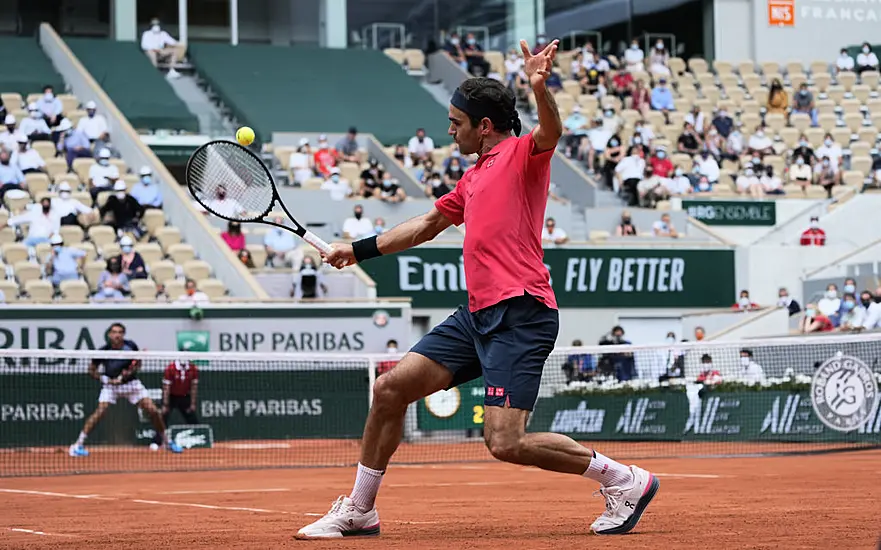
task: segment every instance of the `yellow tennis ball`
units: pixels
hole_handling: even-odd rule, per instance
[[[236,135],[236,139],[238,143],[244,146],[248,146],[253,142],[255,138],[255,134],[252,128],[248,127],[242,127],[237,130]]]

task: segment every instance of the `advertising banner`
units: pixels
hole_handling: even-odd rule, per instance
[[[776,201],[753,201],[693,200],[682,200],[683,208],[687,211],[689,216],[708,225],[721,226],[776,226]]]

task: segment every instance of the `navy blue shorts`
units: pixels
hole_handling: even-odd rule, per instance
[[[559,315],[557,310],[549,308],[533,296],[523,295],[506,300],[473,313],[463,306],[421,339],[411,350],[441,364],[453,373],[451,388],[483,376],[485,387],[485,405],[490,406],[507,406],[531,411],[537,399],[543,367],[555,344],[559,327]]]

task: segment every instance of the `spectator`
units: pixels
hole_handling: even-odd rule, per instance
[[[546,248],[550,248],[567,243],[569,238],[565,231],[563,229],[557,228],[555,219],[552,217],[548,217],[544,228],[543,228],[541,237],[543,246]]]
[[[40,201],[39,207],[31,206],[24,212],[8,219],[5,225],[0,225],[0,230],[6,225],[14,228],[28,223],[28,232],[22,243],[29,247],[34,247],[40,243],[49,242],[51,236],[60,232],[60,218],[52,206],[51,198],[43,196]],[[6,154],[2,153],[0,158]]]
[[[802,158],[807,165],[812,166],[816,160],[815,151],[811,146],[805,134],[802,134],[799,139],[798,146],[793,149],[789,164],[797,162],[798,158]]]
[[[414,170],[414,176],[419,182],[424,183],[434,174],[441,175],[440,171],[436,169],[433,159],[429,158]],[[444,164],[445,166],[448,159],[445,159]]]
[[[665,342],[670,346],[666,349],[661,349],[657,350],[658,360],[657,364],[663,369],[658,378],[658,382],[666,382],[672,379],[677,379],[684,378],[684,372],[685,352],[680,348],[675,347],[676,340],[676,336],[674,332],[668,332],[665,338]],[[657,371],[646,377],[652,378]],[[644,378],[648,373],[643,373]]]
[[[680,166],[675,167],[673,175],[665,181],[665,185],[668,191],[670,196],[682,197],[691,193],[692,189],[691,183],[688,177],[684,173],[684,171]]]
[[[785,115],[789,104],[789,100],[788,95],[784,89],[782,83],[779,78],[774,78],[771,84],[767,104],[767,112],[773,114],[781,114]]]
[[[103,132],[93,143],[93,150],[96,154],[103,149],[106,149],[110,152],[111,158],[120,159],[122,158],[120,151],[115,146],[112,142],[108,132]]]
[[[459,65],[462,70],[468,70],[468,63],[464,53],[459,35],[455,32],[451,33],[449,38],[444,45],[443,50]]]
[[[366,237],[372,235],[374,226],[370,219],[363,216],[363,207],[358,203],[353,209],[353,217],[348,218],[344,221],[342,230],[344,238],[354,240]]]
[[[362,171],[360,175],[360,188],[356,194],[364,198],[368,198],[373,197],[380,183],[384,169],[376,159],[370,159],[369,163],[369,167]]]
[[[626,157],[621,160],[615,167],[615,174],[617,185],[612,185],[618,192],[628,197],[629,206],[635,206],[638,204],[639,194],[637,189],[645,174],[646,166],[643,147],[631,146]]]
[[[448,187],[453,188],[455,187],[464,174],[464,170],[462,166],[460,158],[451,158],[449,164],[444,173],[444,182]]]
[[[591,127],[588,131],[587,135],[586,154],[580,147],[579,154],[582,158],[586,157],[586,163],[587,173],[591,175],[599,168],[599,158],[602,158],[606,147],[613,134],[603,127],[603,117],[597,113],[592,120]]]
[[[700,137],[705,135],[708,124],[706,118],[701,110],[700,105],[696,105],[684,116],[684,121],[689,122]]]
[[[796,158],[794,166],[790,166],[789,173],[790,183],[800,185],[804,193],[807,194],[807,188],[812,184],[812,170],[803,157],[800,156]]]
[[[827,193],[827,198],[831,199],[833,194],[833,188],[841,183],[840,179],[841,175],[839,170],[832,162],[830,158],[824,156],[820,164],[816,166],[817,178],[817,184],[823,187]]]
[[[62,281],[69,280],[75,280],[79,278],[79,273],[86,255],[85,251],[76,248],[63,246],[63,240],[60,235],[56,234],[51,237],[50,242],[52,246],[51,252],[44,262],[46,274],[56,288]]]
[[[24,174],[33,173],[43,173],[46,163],[37,151],[29,147],[27,138],[23,135],[19,135],[17,139],[18,143],[18,149],[10,156],[10,165],[19,170]]]
[[[541,52],[547,47],[548,41],[547,36],[543,33],[541,33],[536,36],[536,44],[531,51],[532,55],[537,55]]]
[[[620,237],[623,236],[636,236],[638,233],[637,229],[632,222],[631,214],[629,210],[623,210],[621,216],[621,223],[616,226],[615,234]]]
[[[644,85],[642,80],[636,80],[634,86],[632,93],[632,108],[640,113],[642,117],[646,117],[651,108],[652,101],[650,92]]]
[[[703,354],[701,357],[701,369],[696,379],[696,383],[701,383],[705,385],[713,385],[720,384],[722,380],[721,372],[713,367],[712,358],[709,354]]]
[[[377,217],[374,222],[374,234],[380,235],[386,231],[386,223],[382,217]]]
[[[155,18],[151,20],[151,27],[142,34],[141,43],[141,48],[150,60],[154,67],[158,67],[159,61],[167,59],[169,68],[167,76],[170,79],[180,78],[180,74],[174,68],[178,60],[176,58],[177,53],[174,47],[178,42],[165,31],[161,28],[159,19]]]
[[[649,65],[651,75],[661,75],[670,76],[670,70],[668,66],[669,60],[669,55],[666,50],[663,40],[658,39],[655,46],[651,51],[649,60],[650,66]]]
[[[881,328],[881,285],[876,290],[876,292],[872,298],[872,303],[868,304],[864,321],[861,330],[872,330],[877,328]]]
[[[318,149],[314,154],[314,168],[319,176],[326,178],[330,176],[332,168],[337,167],[337,154],[335,150],[329,148],[329,146],[326,135],[322,134],[319,136]]]
[[[856,59],[856,72],[861,75],[864,71],[879,71],[879,61],[877,56],[872,50],[871,45],[867,42],[862,44],[862,48]]]
[[[490,70],[490,64],[484,57],[484,53],[483,49],[475,37],[471,32],[466,35],[465,43],[463,50],[467,63],[467,70],[474,76],[489,76]]]
[[[230,198],[224,185],[218,185],[215,193],[215,197],[207,201],[206,205],[210,211],[224,218],[233,218],[241,216],[245,212],[245,208],[234,198]]]
[[[711,124],[718,132],[721,136],[727,140],[734,128],[734,121],[725,108],[721,108],[713,119]]]
[[[603,166],[603,181],[605,186],[610,189],[614,189],[614,175],[618,164],[624,157],[625,150],[623,146],[623,142],[618,134],[613,134],[605,145],[603,152],[604,163]]]
[[[90,141],[95,141],[100,139],[109,132],[107,122],[104,116],[97,113],[97,107],[95,101],[88,101],[85,106],[87,116],[80,119],[77,125],[77,129],[85,133]],[[109,134],[107,139],[109,142]],[[99,147],[96,144],[96,149]]]
[[[118,234],[130,232],[139,238],[143,232],[140,227],[140,220],[143,215],[144,209],[132,196],[127,193],[125,181],[118,181],[114,186],[114,193],[108,198],[106,203],[98,210],[104,223],[113,226]]]
[[[852,278],[846,278],[844,282],[843,292],[847,294],[854,294],[855,296],[856,290],[856,280]]]
[[[62,118],[63,105],[60,100],[55,96],[53,86],[47,84],[43,89],[43,95],[40,99],[36,101],[36,105],[41,114],[41,117],[44,118],[48,126],[57,126]]]
[[[700,152],[702,144],[700,138],[695,131],[693,125],[688,122],[684,122],[684,131],[679,137],[677,143],[678,151],[685,154],[694,155]]]
[[[835,63],[835,70],[836,74],[837,74],[843,71],[853,71],[855,67],[855,62],[854,58],[849,55],[847,48],[842,48],[840,54]]]
[[[833,331],[834,327],[831,321],[827,315],[818,310],[817,305],[812,303],[807,305],[804,315],[799,325],[799,329],[802,333],[829,332]]]
[[[315,157],[314,157],[308,138],[301,138],[297,150],[289,157],[289,165],[292,175],[292,180],[295,185],[301,185],[308,179],[314,176]]]
[[[645,56],[643,51],[640,47],[637,39],[633,39],[631,44],[624,54],[624,60],[627,72],[637,72],[645,70],[644,61]]]
[[[655,155],[650,158],[650,163],[656,176],[663,178],[668,178],[673,171],[673,164],[667,156],[666,149],[660,145],[656,150]]]
[[[72,197],[71,188],[68,182],[62,181],[58,187],[59,198],[52,200],[52,207],[59,217],[60,225],[76,225],[83,226],[78,219],[79,215],[88,216],[92,214],[93,210]]]
[[[609,91],[620,99],[623,103],[627,97],[629,97],[633,94],[634,82],[631,72],[626,71],[616,71],[613,74]]]
[[[145,209],[155,208],[162,209],[163,200],[161,190],[152,180],[152,171],[149,166],[144,165],[140,170],[139,175],[140,179],[132,188],[130,192],[131,196]]]
[[[250,253],[247,249],[243,249],[238,252],[237,256],[244,266],[249,269],[255,269],[255,265],[253,261],[252,257]]]
[[[92,153],[89,140],[85,133],[80,130],[72,129],[72,125],[68,119],[63,119],[57,128],[58,136],[58,151],[65,156],[69,169],[72,169],[73,160],[77,158],[92,158]]]
[[[635,362],[633,354],[628,352],[622,353],[609,353],[601,355],[598,362],[597,369],[601,374],[612,374],[620,381],[627,381],[637,377]],[[599,341],[599,345],[631,345],[632,343],[625,338],[625,330],[620,326],[615,326],[609,334],[603,336]]]
[[[106,149],[102,149],[98,154],[98,161],[89,168],[89,175],[90,191],[93,201],[97,201],[98,194],[103,191],[108,191],[114,188],[114,184],[121,181],[119,172],[117,166],[110,163],[110,151]],[[122,181],[124,188],[126,184]]]
[[[818,112],[816,108],[813,95],[808,88],[807,83],[803,82],[800,85],[798,93],[795,94],[793,100],[793,112],[805,114],[809,115],[811,119],[811,125],[815,127],[818,126]]]
[[[742,175],[738,176],[736,182],[736,186],[739,194],[743,195],[747,195],[747,194],[753,198],[759,199],[764,196],[764,189],[761,184],[759,179],[751,166],[747,166]]]
[[[646,169],[644,179],[637,185],[637,189],[640,204],[647,208],[654,208],[656,203],[669,197],[668,190],[665,184],[665,180],[655,175],[650,165]]]
[[[397,364],[397,360],[386,360],[376,362],[376,377],[381,376],[393,368]],[[398,346],[398,342],[394,339],[387,340],[387,345],[386,354],[399,354]]]
[[[759,305],[751,301],[750,296],[748,290],[741,290],[738,301],[731,308],[738,311],[746,311],[758,309],[761,307]]]
[[[832,283],[828,285],[823,298],[818,301],[816,305],[819,312],[828,317],[838,312],[841,307],[841,301],[836,284]]]
[[[756,152],[754,152],[751,157],[748,161],[748,167],[752,168],[758,177],[764,169],[764,165],[762,163],[762,158],[760,154]]]
[[[705,337],[706,333],[705,329],[701,326],[697,326],[694,330],[694,336],[696,341],[703,341]]]
[[[116,300],[124,299],[130,290],[128,277],[123,273],[120,258],[117,256],[107,260],[107,269],[100,274],[97,286],[98,290],[93,298],[97,301]]]
[[[573,353],[568,356],[562,367],[563,372],[565,373],[567,384],[576,381],[587,381],[592,379],[596,373],[596,367],[592,355],[587,353]],[[583,347],[582,340],[577,339],[572,342],[572,347]]]
[[[573,155],[573,150],[577,148],[581,140],[587,133],[588,119],[582,114],[580,105],[576,103],[573,107],[571,113],[563,122],[563,127],[564,131],[563,138],[563,143],[567,157],[571,158]]]
[[[658,221],[654,222],[652,227],[654,236],[659,237],[674,238],[678,238],[679,235],[672,222],[669,214],[664,213]]]
[[[314,260],[311,256],[305,256],[302,265],[299,270],[294,273],[293,278],[293,284],[291,292],[291,297],[298,300],[303,299],[307,299],[324,298],[327,293],[327,288],[322,271],[316,267]]]
[[[190,278],[186,278],[185,285],[185,293],[176,299],[174,303],[179,304],[188,305],[192,307],[197,307],[210,302],[209,296],[205,293],[199,290],[198,290],[196,282]]]
[[[240,223],[236,221],[228,221],[227,230],[221,233],[222,240],[227,244],[229,248],[235,252],[237,252],[245,248],[246,244],[245,236],[242,232]]]
[[[738,121],[735,125],[734,130],[729,135],[726,142],[726,150],[727,154],[734,158],[739,157],[744,151],[744,137],[741,130],[742,123]]]
[[[639,138],[639,141],[634,141],[634,144],[641,145],[645,153],[645,157],[649,155],[649,147],[651,146],[655,136],[651,127],[645,124],[644,120],[638,120],[634,122],[633,139]]]
[[[773,166],[768,165],[760,178],[761,187],[762,187],[765,194],[774,195],[783,195],[784,193],[782,179],[775,175]]]
[[[604,74],[599,71],[595,65],[592,55],[584,65],[580,67],[575,79],[580,83],[582,89],[582,93],[588,95],[596,95],[604,84]]]
[[[731,160],[736,160],[736,157],[733,157],[727,153],[725,143],[723,139],[714,127],[710,126],[710,128],[706,135],[706,138],[704,142],[704,148],[717,162],[724,158]]]
[[[505,81],[509,87],[513,88],[515,85],[517,76],[523,68],[524,64],[524,60],[518,52],[516,48],[511,48],[505,62]]]
[[[302,250],[298,248],[298,244],[294,235],[290,232],[279,227],[274,227],[265,234],[263,243],[267,254],[267,263],[277,268],[286,267],[292,267],[294,271],[298,271],[302,263],[304,254]],[[277,217],[273,220],[276,225],[284,225],[284,219],[281,217]]]
[[[350,162],[359,162],[358,152],[359,146],[356,138],[357,136],[357,128],[353,127],[350,127],[347,134],[336,143],[335,148],[339,158],[343,161]]]
[[[337,201],[343,200],[352,195],[352,189],[347,179],[341,177],[339,168],[334,167],[331,168],[329,177],[322,183],[320,189],[328,191],[331,199]]]
[[[446,170],[449,166],[453,159],[457,159],[463,170],[466,170],[469,166],[468,160],[462,156],[457,144],[454,143],[450,145],[450,156],[444,159],[442,163],[442,170]],[[433,167],[433,161],[432,164]]]
[[[391,177],[387,171],[383,177],[381,186],[378,191],[377,197],[382,201],[388,203],[398,203],[406,200],[406,194],[402,186],[400,186],[398,180]]]
[[[431,137],[426,136],[424,128],[418,128],[415,136],[410,139],[408,145],[407,149],[412,159],[414,165],[431,158],[431,154],[435,147]]]
[[[865,320],[866,310],[857,300],[853,293],[846,293],[839,313],[839,322],[838,329],[843,332],[848,332],[857,330],[861,327]]]
[[[830,161],[831,166],[836,170],[838,170],[842,162],[843,151],[841,146],[835,142],[831,133],[826,133],[823,144],[814,152],[817,159],[822,159],[826,156]]]
[[[784,286],[778,290],[778,307],[784,307],[788,309],[789,315],[791,317],[797,314],[801,311],[801,306],[795,299],[790,296],[788,291]]]
[[[757,153],[762,157],[774,154],[773,145],[773,140],[765,134],[764,127],[760,125],[756,129],[755,133],[749,138],[747,151],[749,155],[753,155]]]
[[[16,129],[16,121],[15,116],[11,114],[6,114],[4,120],[5,128],[3,132],[0,132],[0,150],[5,149],[7,152],[11,152],[15,150],[17,146],[17,137],[19,134]]]
[[[810,219],[810,223],[809,228],[804,231],[801,236],[800,243],[801,246],[825,246],[826,242],[826,236],[825,231],[820,228],[818,216],[812,216]]]
[[[51,131],[42,114],[35,103],[28,104],[29,117],[22,120],[19,126],[19,133],[25,135],[31,141],[44,141],[51,140]]]
[[[721,173],[719,165],[716,159],[710,155],[708,151],[702,151],[696,160],[695,163],[698,168],[699,175],[706,177],[710,185],[718,183]]]
[[[447,185],[439,174],[434,173],[426,183],[425,186],[425,193],[427,197],[438,199],[452,191],[452,189]]]
[[[119,258],[122,271],[129,280],[140,279],[148,279],[147,268],[144,259],[138,252],[134,250],[133,241],[129,236],[125,235],[119,240],[121,251]]]
[[[651,94],[651,106],[652,110],[661,111],[665,116],[669,120],[668,113],[675,110],[675,105],[672,92],[667,86],[667,79],[663,77],[659,79],[658,85],[653,88]]]
[[[757,383],[762,381],[765,377],[764,372],[762,367],[754,361],[754,355],[751,349],[742,349],[740,352],[740,360],[742,368],[741,375],[745,382],[750,383]]]

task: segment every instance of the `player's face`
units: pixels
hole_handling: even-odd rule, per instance
[[[111,344],[117,346],[123,343],[124,335],[124,331],[119,327],[113,327],[109,332],[108,337]]]
[[[475,153],[480,150],[481,133],[479,128],[474,128],[471,123],[470,118],[463,111],[453,106],[449,106],[449,116],[450,126],[448,130],[448,134],[453,137],[454,142],[458,145],[460,152],[464,155]]]

